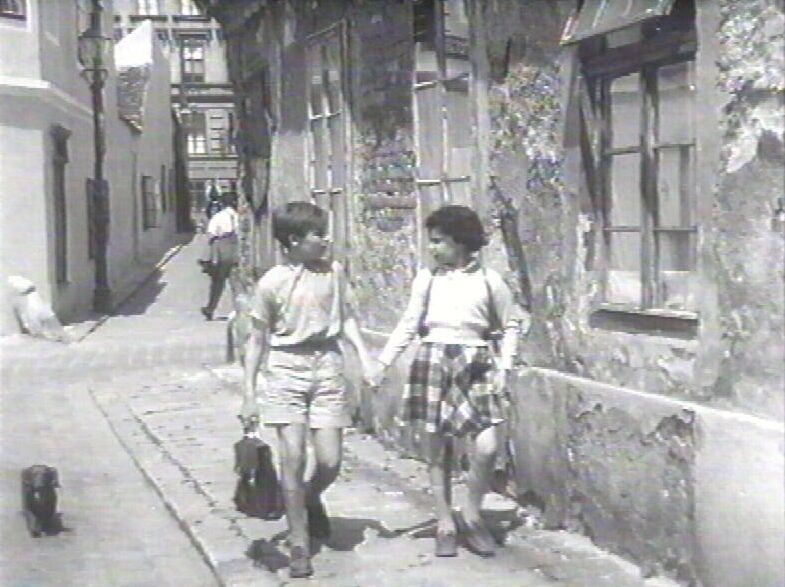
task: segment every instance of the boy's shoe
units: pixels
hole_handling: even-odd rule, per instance
[[[467,547],[471,551],[479,556],[490,557],[495,555],[496,542],[483,522],[469,522],[461,518],[461,531]]]
[[[455,532],[447,532],[443,533],[437,530],[436,541],[435,556],[440,557],[453,557],[457,556],[457,538]]]
[[[211,321],[212,319],[212,312],[206,307],[201,307],[201,312],[206,319],[206,320]]]
[[[311,537],[319,539],[327,539],[330,535],[330,522],[321,499],[314,504],[308,504],[306,507],[307,511],[308,531]]]
[[[289,573],[291,578],[304,578],[313,575],[313,568],[310,561],[310,557],[307,548],[302,546],[293,546],[290,550],[290,554]]]

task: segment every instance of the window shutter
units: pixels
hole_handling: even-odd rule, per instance
[[[569,44],[636,24],[651,18],[669,15],[676,0],[586,0],[582,7],[569,19],[562,36],[561,44]]]

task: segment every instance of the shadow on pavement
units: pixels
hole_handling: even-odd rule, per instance
[[[423,526],[432,525],[434,521],[430,520],[413,528],[401,529],[392,532],[377,520],[358,518],[330,517],[331,535],[327,541],[311,540],[311,556],[317,556],[324,545],[334,551],[347,552],[352,551],[367,539],[366,533],[369,529],[376,532],[380,538],[391,539],[408,533]],[[283,568],[288,567],[289,561],[285,545],[288,532],[284,531],[275,535],[270,539],[258,539],[252,542],[245,555],[252,559],[257,567],[262,566],[274,573]]]

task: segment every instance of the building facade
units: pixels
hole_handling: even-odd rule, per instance
[[[785,235],[781,221],[785,154],[783,143],[783,3],[779,0],[665,0],[617,3],[591,0],[221,1],[201,1],[222,25],[227,39],[230,77],[238,89],[238,118],[246,194],[257,212],[252,235],[257,273],[275,261],[266,209],[287,201],[309,199],[330,209],[334,253],[346,262],[357,290],[368,335],[381,344],[407,302],[407,286],[424,256],[423,219],[445,201],[474,206],[492,230],[483,261],[503,272],[533,316],[532,329],[520,339],[526,364],[519,367],[513,392],[512,437],[516,496],[542,508],[549,526],[576,529],[655,574],[706,587],[778,586],[783,583],[785,332]],[[403,361],[386,390],[373,397],[360,392],[359,413],[364,423],[390,443],[417,451],[418,436],[394,424],[405,368]]]
[[[151,23],[162,45],[163,52],[171,64],[171,98],[184,130],[188,159],[189,192],[195,217],[201,217],[210,185],[215,184],[221,192],[237,192],[237,155],[233,138],[235,125],[233,92],[227,76],[224,41],[221,30],[216,22],[203,14],[198,5],[190,0],[115,0],[114,39],[119,40],[143,23]]]
[[[0,3],[0,182],[2,186],[0,247],[0,280],[3,285],[0,331],[5,334],[17,330],[7,295],[6,277],[19,274],[31,280],[63,321],[78,319],[90,311],[95,283],[95,223],[86,181],[93,176],[93,115],[89,86],[81,76],[77,56],[77,38],[88,28],[90,1],[60,2],[23,0]],[[160,84],[168,85],[168,64],[160,53],[154,53],[150,34],[145,81],[134,90],[139,106],[135,124],[121,117],[120,106],[129,93],[119,80],[112,50],[106,57],[107,78],[105,90],[106,177],[109,182],[109,212],[108,275],[110,290],[125,292],[142,266],[170,246],[175,231],[173,208],[163,205],[163,192],[169,193],[169,171],[175,165],[169,92],[160,93]],[[154,195],[146,199],[140,186],[143,177],[155,177]],[[111,30],[112,4],[106,1],[104,30]],[[143,221],[147,209],[155,209],[155,225]]]

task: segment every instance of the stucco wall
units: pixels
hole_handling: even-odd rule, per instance
[[[413,43],[411,37],[411,10],[407,5],[400,3],[369,2],[352,12],[351,63],[363,65],[351,68],[353,126],[352,131],[354,166],[354,210],[351,255],[351,266],[364,327],[388,332],[393,328],[408,299],[408,288],[417,265],[417,217],[415,209],[393,209],[373,208],[368,205],[371,197],[388,195],[414,198],[414,151],[411,79],[410,75],[413,65]]]

